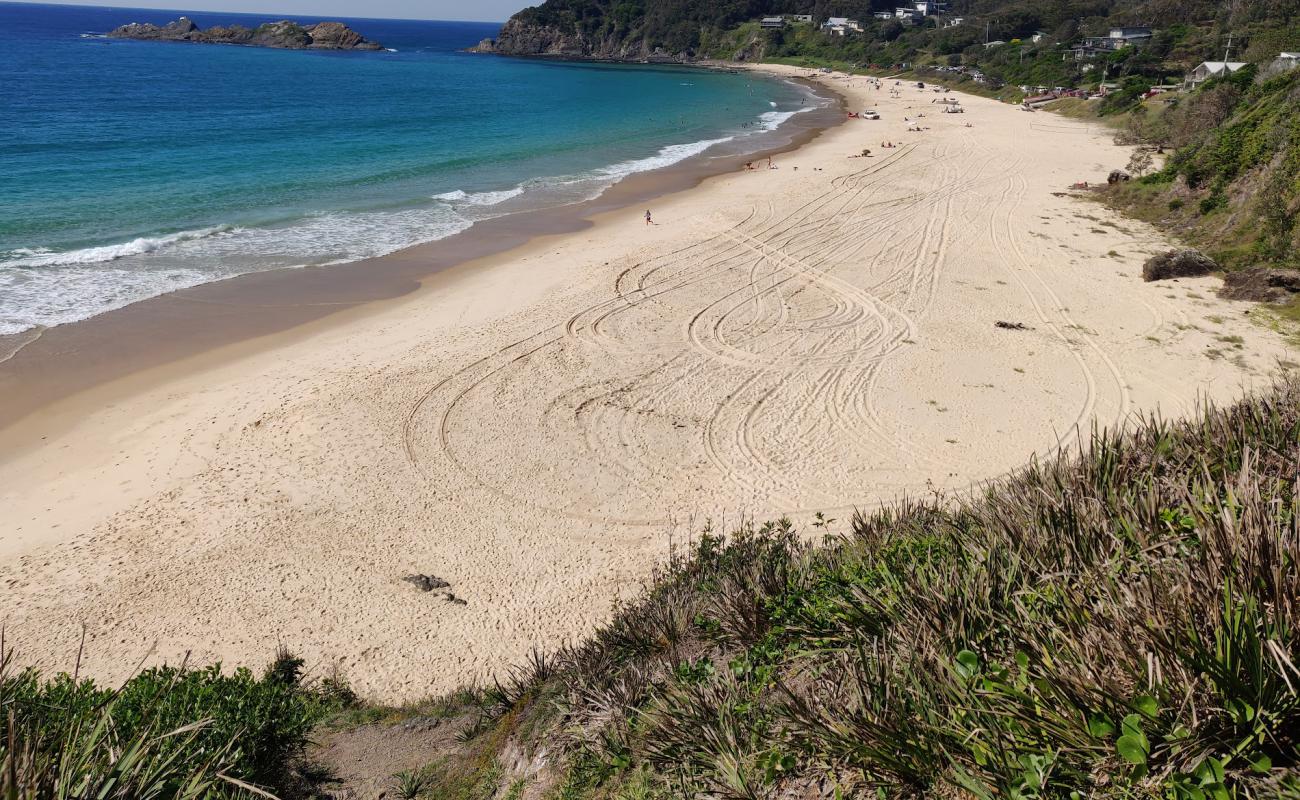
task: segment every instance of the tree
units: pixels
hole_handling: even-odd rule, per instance
[[[1133,175],[1141,176],[1148,172],[1152,168],[1153,162],[1153,157],[1151,151],[1144,147],[1136,149],[1130,159],[1127,166],[1127,171]]]

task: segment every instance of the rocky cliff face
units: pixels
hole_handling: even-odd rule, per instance
[[[254,29],[238,25],[226,27],[216,26],[201,31],[187,16],[162,26],[150,24],[133,23],[119,27],[108,34],[112,38],[222,44],[233,44],[288,49],[362,50],[372,51],[384,49],[379,43],[368,40],[344,24],[337,22],[322,22],[306,26],[287,20],[263,24]]]
[[[643,38],[634,35],[625,37],[610,36],[598,39],[589,38],[580,31],[565,31],[553,26],[538,25],[514,17],[504,25],[497,38],[484,40],[470,51],[515,56],[528,56],[621,61],[642,61],[685,62],[693,59],[690,53],[668,53],[658,48],[651,48]]]

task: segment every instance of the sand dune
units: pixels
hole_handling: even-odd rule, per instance
[[[173,371],[35,449],[1,463],[0,577],[8,635],[27,661],[70,666],[84,623],[88,671],[117,679],[141,657],[261,663],[280,642],[304,654],[319,672],[337,665],[366,696],[401,701],[485,678],[506,664],[584,634],[666,553],[704,525],[826,512],[840,529],[851,512],[908,493],[961,489],[1076,441],[1094,423],[1119,424],[1139,413],[1184,414],[1202,394],[1226,400],[1265,380],[1288,352],[1278,336],[1251,323],[1243,305],[1214,300],[1212,279],[1143,284],[1140,262],[1169,243],[1152,230],[1062,191],[1075,179],[1099,180],[1129,157],[1102,132],[1079,123],[967,97],[965,115],[940,115],[931,94],[908,86],[898,100],[858,79],[828,78],[857,107],[880,106],[882,122],[850,121],[766,169],[724,176],[655,204],[656,227],[644,226],[640,208],[606,216],[587,232],[552,239],[441,275],[412,297],[326,320],[301,333]],[[441,575],[465,606],[422,593],[400,579],[411,572]],[[920,112],[927,131],[908,134],[902,117]]]

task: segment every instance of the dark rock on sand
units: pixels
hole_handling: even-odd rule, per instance
[[[1277,303],[1287,301],[1293,296],[1300,293],[1300,270],[1268,268],[1255,268],[1226,273],[1224,283],[1218,293],[1222,299]]]
[[[1033,329],[1020,322],[999,321],[994,322],[996,328],[1011,330],[1031,330]]]
[[[270,22],[251,29],[242,25],[216,26],[203,30],[187,17],[182,17],[163,26],[146,23],[133,23],[119,27],[108,34],[112,38],[218,44],[231,44],[286,49],[362,50],[373,51],[384,49],[380,44],[369,40],[342,23],[336,22],[321,22],[305,26],[289,20]]]
[[[1194,248],[1182,250],[1173,250],[1154,256],[1146,261],[1143,267],[1143,279],[1149,282],[1163,279],[1206,275],[1219,269],[1218,263]]]
[[[418,589],[423,592],[428,592],[449,587],[450,583],[436,576],[420,574],[406,575],[402,580],[412,584]]]

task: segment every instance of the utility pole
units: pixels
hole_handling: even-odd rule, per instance
[[[1232,43],[1233,36],[1230,33],[1227,44],[1225,48],[1224,61],[1226,64],[1230,59],[1230,54]]]

